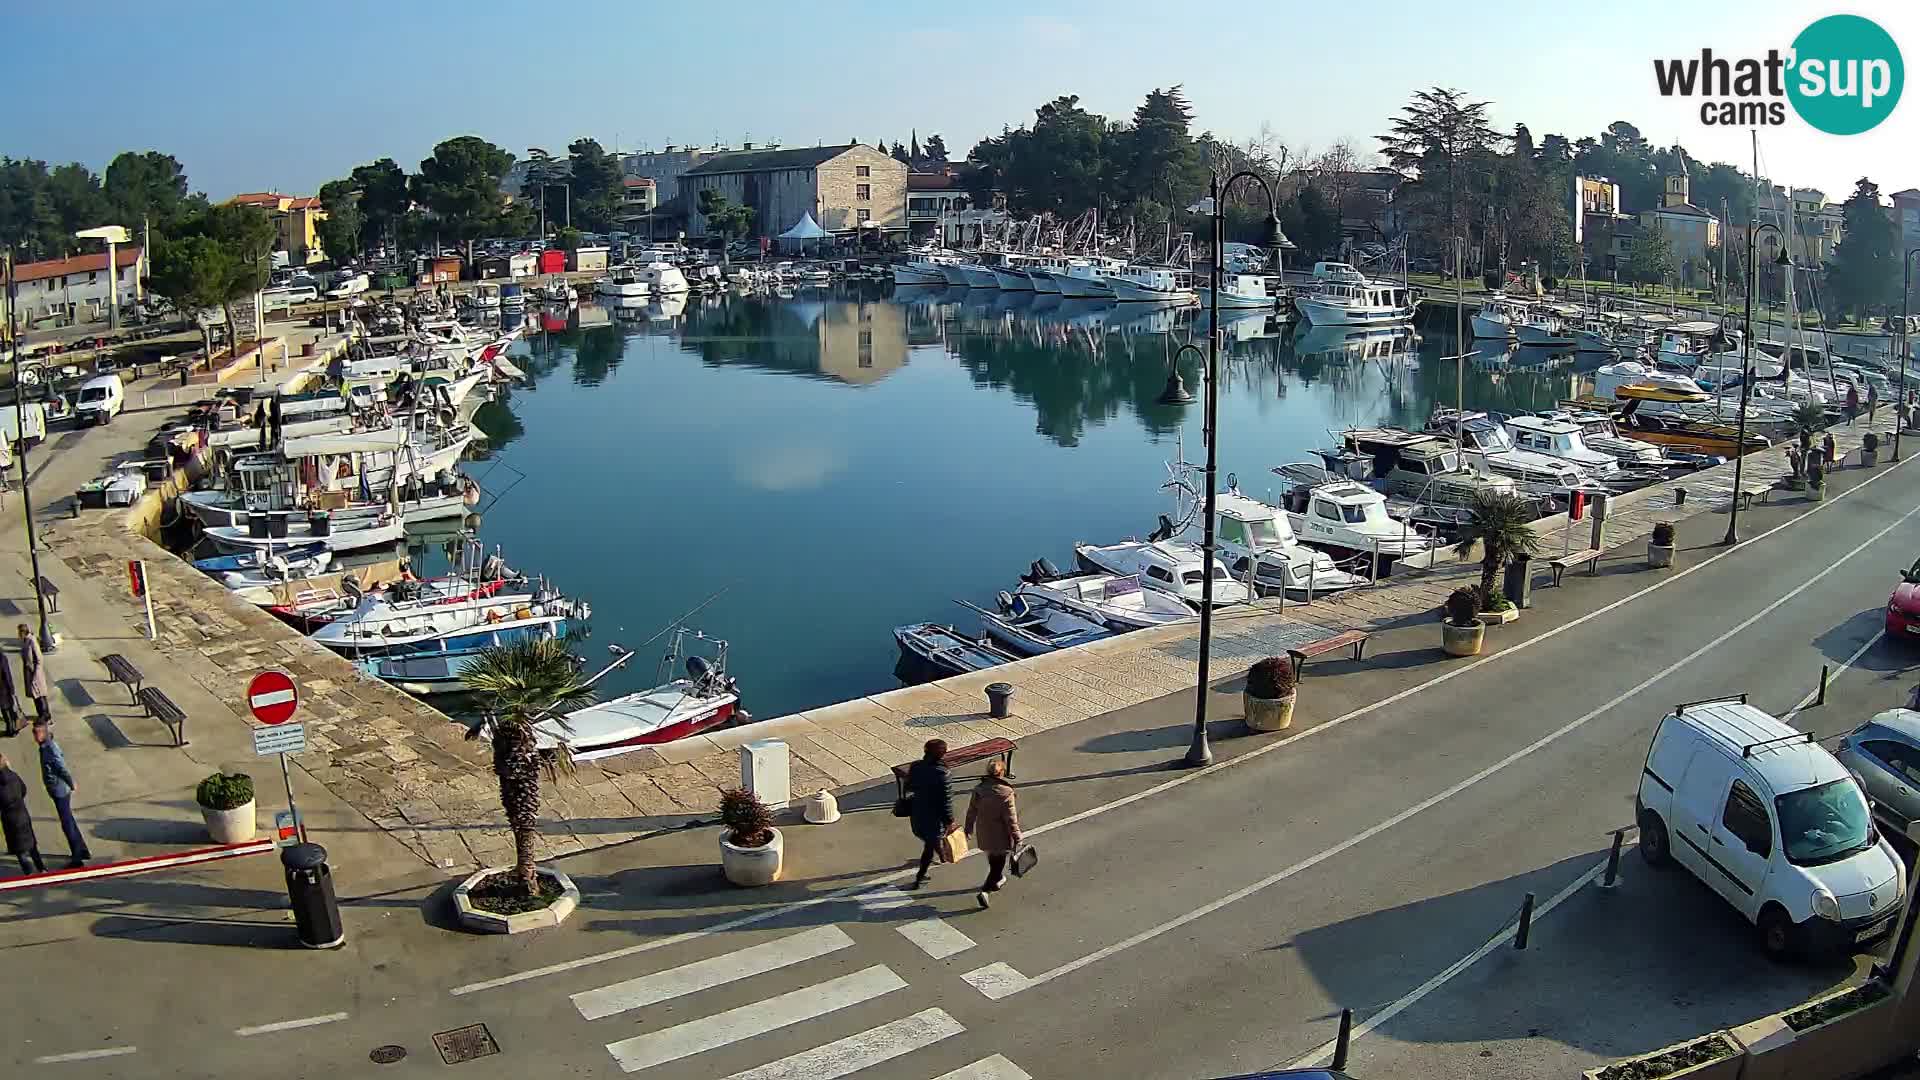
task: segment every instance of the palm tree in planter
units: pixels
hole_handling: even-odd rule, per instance
[[[1260,732],[1282,731],[1290,727],[1296,696],[1296,679],[1291,659],[1284,657],[1269,657],[1256,662],[1249,670],[1243,694],[1245,724],[1249,730]]]
[[[1652,568],[1666,568],[1672,566],[1675,552],[1675,527],[1672,522],[1660,521],[1653,528],[1648,550],[1648,565]]]
[[[1803,454],[1811,452],[1815,435],[1825,428],[1828,422],[1825,408],[1816,401],[1808,400],[1800,403],[1795,409],[1792,415],[1793,424],[1799,437]]]
[[[536,745],[535,723],[552,713],[570,711],[591,702],[591,691],[579,680],[577,662],[558,639],[528,641],[487,649],[464,669],[461,676],[466,689],[488,701],[487,715],[469,724],[466,738],[475,739],[490,731],[494,771],[499,783],[501,802],[514,840],[515,862],[511,872],[480,881],[475,891],[536,901],[542,896],[535,859],[542,770],[549,769]],[[565,760],[564,747],[558,757]]]
[[[1539,551],[1540,541],[1530,526],[1535,514],[1531,502],[1509,492],[1482,491],[1475,494],[1469,519],[1455,548],[1456,554],[1463,558],[1469,555],[1475,543],[1481,544],[1480,610],[1487,613],[1506,612],[1512,609],[1512,604],[1496,592],[1496,578],[1501,568],[1519,557],[1531,558]]]
[[[1442,622],[1443,634],[1443,648],[1447,655],[1459,657],[1478,655],[1484,643],[1485,625],[1479,620],[1480,596],[1472,586],[1461,586],[1452,592],[1445,603]]]

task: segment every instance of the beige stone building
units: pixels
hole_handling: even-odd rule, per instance
[[[707,220],[699,211],[699,192],[711,189],[756,211],[752,235],[775,238],[808,217],[830,233],[845,237],[869,228],[891,236],[907,232],[907,166],[870,146],[856,145],[725,153],[708,159],[680,176],[680,194],[686,198],[689,237],[708,236]]]
[[[1703,288],[1711,284],[1713,271],[1706,253],[1719,244],[1721,223],[1716,215],[1690,202],[1690,180],[1684,171],[1677,175],[1666,177],[1662,206],[1639,213],[1640,228],[1661,227],[1669,238],[1679,275],[1679,285]]]

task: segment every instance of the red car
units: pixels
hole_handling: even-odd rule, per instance
[[[1886,631],[1889,637],[1906,637],[1920,639],[1920,562],[1904,573],[1902,582],[1893,591],[1886,612]]]

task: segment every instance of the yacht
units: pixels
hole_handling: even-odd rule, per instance
[[[1216,541],[1231,573],[1241,582],[1251,581],[1254,588],[1265,596],[1284,591],[1288,598],[1303,598],[1343,591],[1366,584],[1368,578],[1340,569],[1329,554],[1300,543],[1284,511],[1231,490],[1216,495],[1217,512]]]
[[[634,265],[631,269],[637,280],[646,285],[648,297],[683,295],[689,292],[689,284],[681,269],[668,262],[657,260]]]
[[[1256,273],[1227,273],[1222,275],[1218,306],[1223,309],[1277,309],[1286,295],[1286,289],[1279,276]],[[1209,284],[1200,284],[1195,292],[1203,306],[1210,305],[1212,290]]]
[[[1191,303],[1195,298],[1193,274],[1184,269],[1162,266],[1128,265],[1119,271],[1106,277],[1115,299],[1124,302],[1149,302],[1179,304]]]
[[[1356,481],[1331,475],[1322,464],[1298,461],[1272,469],[1285,483],[1282,497],[1289,525],[1302,542],[1343,558],[1358,556],[1378,561],[1379,572],[1385,574],[1392,564],[1433,550],[1443,542],[1405,518],[1393,518],[1384,495]]]
[[[1542,416],[1516,416],[1504,421],[1507,431],[1521,450],[1556,458],[1570,463],[1590,477],[1617,491],[1631,490],[1667,479],[1670,471],[1664,462],[1643,465],[1623,461],[1616,455],[1596,446],[1588,445],[1582,425],[1566,420]]]
[[[1625,469],[1659,469],[1670,473],[1692,471],[1706,463],[1698,457],[1676,458],[1669,455],[1660,447],[1622,433],[1609,413],[1560,409],[1537,414],[1544,419],[1561,421],[1579,427],[1584,444],[1594,450],[1611,456]]]
[[[648,295],[649,285],[634,269],[627,267],[617,267],[609,275],[596,280],[595,291],[598,295],[619,299],[636,300],[644,299]]]
[[[1304,318],[1316,326],[1382,326],[1411,321],[1415,312],[1410,288],[1390,281],[1328,279],[1319,283],[1309,291],[1296,296],[1294,302]]]
[[[1184,600],[1156,590],[1143,589],[1138,577],[1116,575],[1103,572],[1064,574],[1043,559],[1035,562],[1021,580],[1015,596],[1029,595],[1122,632],[1193,618],[1194,611]]]
[[[1485,300],[1480,310],[1471,317],[1472,335],[1477,338],[1506,339],[1514,336],[1517,326],[1525,321],[1531,304],[1511,299],[1500,293],[1495,293]]]
[[[1369,478],[1385,494],[1403,496],[1430,513],[1416,514],[1414,519],[1457,524],[1483,492],[1518,496],[1522,494],[1513,478],[1492,472],[1477,453],[1471,461],[1449,441],[1434,435],[1389,428],[1346,430],[1339,449],[1319,452],[1330,472],[1356,479]]]
[[[1198,608],[1207,572],[1203,554],[1197,545],[1169,540],[1125,541],[1103,546],[1075,544],[1076,563],[1086,571],[1137,577],[1142,586],[1175,596]],[[1252,598],[1247,588],[1230,576],[1226,567],[1216,556],[1212,562],[1213,606],[1218,607],[1246,602]]]

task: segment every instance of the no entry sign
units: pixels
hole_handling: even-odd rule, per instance
[[[290,675],[280,670],[267,670],[256,675],[248,685],[247,694],[252,715],[263,724],[276,725],[284,723],[294,715],[298,701],[297,689]]]

